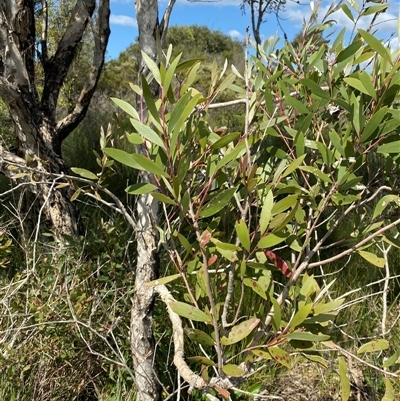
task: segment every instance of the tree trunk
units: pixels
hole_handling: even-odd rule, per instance
[[[13,153],[0,146],[0,172],[14,179],[25,179],[25,184],[36,199],[45,218],[56,235],[62,234],[75,235],[78,230],[76,207],[70,202],[70,192],[68,188],[56,189],[51,174],[61,174],[67,171],[61,155],[61,143],[83,119],[88,108],[102,69],[109,33],[109,0],[99,0],[94,31],[94,48],[91,71],[81,92],[73,110],[62,119],[57,121],[57,108],[60,92],[63,86],[79,45],[96,9],[97,0],[77,0],[71,10],[71,18],[62,37],[56,47],[53,55],[48,55],[48,10],[46,1],[22,0],[0,0],[0,96],[8,106],[15,128],[17,151]],[[39,59],[43,70],[42,88],[40,97],[36,81]],[[40,46],[37,42],[36,28],[39,24],[39,17],[42,28]],[[11,164],[18,167],[18,175],[9,168]],[[25,171],[31,176],[22,177]]]
[[[131,313],[131,347],[134,365],[138,401],[156,401],[161,399],[161,388],[155,361],[155,344],[153,334],[153,318],[152,320],[155,293],[153,288],[144,286],[146,282],[156,279],[159,273],[158,248],[158,234],[157,227],[158,223],[159,203],[149,194],[139,196],[137,204],[137,222],[136,229],[137,251],[137,265],[135,273],[135,291]],[[136,0],[136,15],[139,32],[139,48],[157,62],[156,34],[159,29],[158,18],[158,0]],[[138,99],[137,104],[144,123],[147,119],[143,99]],[[153,182],[152,175],[147,172],[140,172],[139,177],[141,182]],[[150,85],[154,98],[158,97],[159,89],[157,84],[154,80]],[[139,67],[140,74],[147,74],[147,68],[141,59]],[[145,148],[138,147],[138,152],[145,154]]]

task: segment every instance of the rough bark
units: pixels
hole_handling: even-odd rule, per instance
[[[30,0],[0,0],[0,96],[7,105],[15,127],[15,133],[18,145],[13,156],[6,149],[0,148],[0,172],[13,178],[16,174],[10,174],[8,168],[14,155],[20,158],[19,168],[27,167],[36,169],[35,180],[42,183],[30,185],[29,190],[39,202],[50,225],[59,234],[77,234],[77,212],[69,200],[70,194],[68,189],[54,190],[50,183],[45,184],[49,179],[48,173],[61,173],[67,171],[61,155],[61,143],[84,117],[88,108],[102,69],[109,33],[109,0],[99,0],[95,31],[95,42],[92,69],[73,111],[60,121],[57,121],[57,108],[60,92],[80,42],[95,12],[96,0],[77,0],[73,9],[70,20],[53,56],[48,57],[47,46],[47,2],[42,0],[42,34],[40,45],[36,41],[36,22],[35,5],[38,1]],[[38,54],[44,73],[42,93],[39,97],[35,73],[37,60],[34,53]]]
[[[137,245],[137,266],[135,272],[135,291],[131,314],[131,348],[133,358],[138,401],[156,401],[161,399],[161,389],[157,370],[155,366],[155,345],[153,335],[153,309],[155,293],[153,288],[143,285],[148,281],[158,278],[158,235],[157,228],[159,203],[150,195],[146,194],[139,196],[136,209],[137,215],[136,235]],[[159,33],[158,12],[158,0],[137,0],[135,5],[139,34],[139,48],[157,62],[157,52],[156,37]],[[147,120],[143,99],[138,99],[137,103],[143,121]],[[145,172],[141,172],[139,178],[141,182],[152,182],[152,174]],[[159,88],[154,81],[150,86],[154,97],[158,96]],[[139,74],[147,74],[146,67],[141,60],[139,66]],[[139,147],[137,151],[144,154],[145,149]]]

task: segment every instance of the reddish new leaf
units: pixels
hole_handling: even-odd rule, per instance
[[[292,273],[291,272],[286,262],[275,253],[269,250],[264,250],[264,252],[266,256],[272,263],[275,266],[280,270],[285,277],[290,278]]]

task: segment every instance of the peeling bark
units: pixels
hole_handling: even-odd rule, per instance
[[[32,0],[0,0],[0,96],[8,106],[15,128],[18,146],[15,156],[20,157],[28,167],[35,169],[35,177],[37,181],[44,182],[48,180],[48,173],[62,173],[68,171],[61,156],[61,143],[85,116],[98,81],[104,61],[105,52],[110,32],[109,25],[109,0],[77,0],[71,18],[52,58],[47,58],[47,4],[45,0],[41,2],[43,9],[43,24],[44,30],[40,44],[42,51],[40,57],[44,72],[44,85],[42,95],[38,95],[35,73],[35,52],[39,52],[39,46],[36,42],[36,18],[34,6],[36,2]],[[95,32],[95,45],[91,72],[75,106],[74,110],[61,121],[57,121],[56,117],[59,95],[80,42],[95,12],[98,3]],[[44,212],[55,233],[74,235],[78,232],[77,212],[69,199],[71,194],[68,189],[50,190],[51,184],[30,184],[29,190],[44,208]],[[14,178],[6,171],[10,157],[4,149],[0,149],[0,172]],[[18,166],[23,170],[23,165]]]

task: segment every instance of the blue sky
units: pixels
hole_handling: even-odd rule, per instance
[[[243,39],[247,27],[250,23],[250,15],[248,11],[244,16],[240,8],[241,0],[227,0],[200,2],[191,2],[184,0],[177,0],[171,16],[170,25],[206,25],[211,29],[218,30],[237,39]],[[138,34],[134,6],[134,0],[111,0],[111,35],[108,48],[108,59],[114,58],[130,44],[134,42]],[[284,11],[280,13],[280,22],[290,41],[301,29],[304,17],[307,21],[312,10],[307,0],[300,0],[301,5],[288,0]],[[400,12],[400,0],[389,0],[389,8],[378,17],[379,36],[384,39],[390,39],[393,46],[399,47],[398,26],[397,20]],[[282,37],[283,33],[279,27],[275,15],[267,15],[267,21],[262,25],[261,32],[264,39],[272,35]],[[353,24],[341,10],[331,16],[338,22],[335,28],[337,32],[345,25],[351,31]],[[323,0],[319,14],[322,17],[332,2]],[[365,16],[357,26],[365,29],[368,25],[368,21]],[[160,0],[159,4],[160,12],[166,7],[167,0]],[[356,1],[361,5],[361,0],[350,0],[350,3]],[[371,1],[368,5],[374,5]]]

